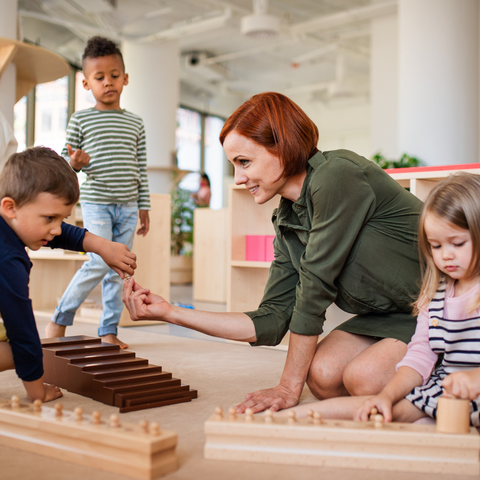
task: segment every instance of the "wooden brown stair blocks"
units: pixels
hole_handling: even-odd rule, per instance
[[[183,385],[180,379],[173,378],[171,373],[162,371],[162,367],[149,364],[148,360],[136,357],[135,352],[120,349],[118,345],[102,343],[100,338],[84,336],[73,336],[56,338],[42,339],[44,370],[44,381],[77,394],[88,397],[100,402],[120,408],[120,413],[180,403],[188,402],[197,397],[197,391],[190,389],[189,385]]]

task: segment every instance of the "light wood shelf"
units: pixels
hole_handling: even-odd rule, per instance
[[[35,85],[55,80],[69,74],[70,68],[68,63],[62,58],[56,54],[41,47],[27,44],[23,42],[7,38],[0,37],[0,78],[10,63],[16,64],[16,102],[29,92]]]
[[[262,298],[269,272],[270,262],[256,262],[246,261],[246,235],[275,235],[271,218],[273,210],[278,206],[279,196],[262,205],[256,205],[254,198],[244,186],[230,185],[229,200],[228,268],[227,277],[227,311],[252,311],[257,308]],[[451,174],[460,171],[467,171],[474,174],[480,174],[480,163],[470,164],[430,167],[419,167],[385,170],[388,174],[402,186],[410,189],[411,193],[424,201],[432,189]],[[345,321],[348,317],[333,304],[327,311],[327,323],[331,326]]]

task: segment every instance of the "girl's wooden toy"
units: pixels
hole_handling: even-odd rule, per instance
[[[467,434],[448,434],[437,432],[435,425],[422,425],[398,423],[384,423],[382,415],[372,415],[371,422],[359,422],[339,420],[325,420],[311,412],[307,419],[296,419],[293,411],[288,418],[275,416],[270,413],[257,417],[250,411],[238,416],[232,409],[227,416],[218,406],[214,414],[205,424],[206,441],[205,448],[205,459],[248,461],[268,463],[399,471],[480,475],[480,437],[475,428],[470,428]]]
[[[443,396],[438,399],[437,414],[437,431],[444,433],[455,433],[460,434],[470,432],[470,401],[454,398],[448,398]]]
[[[142,480],[150,480],[175,471],[178,467],[175,450],[177,443],[177,433],[161,430],[158,422],[149,424],[145,421],[137,425],[121,422],[118,415],[113,415],[108,419],[102,419],[99,411],[86,416],[80,408],[70,411],[63,410],[62,405],[57,403],[54,407],[47,407],[38,400],[31,404],[20,403],[19,398],[14,396],[11,401],[0,399],[0,445],[6,446],[57,459],[133,477]]]

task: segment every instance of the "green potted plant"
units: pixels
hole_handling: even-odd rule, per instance
[[[405,153],[397,160],[393,159],[388,159],[383,155],[379,152],[372,156],[371,160],[378,164],[382,169],[403,168],[422,166],[422,162],[417,158],[409,155]]]
[[[192,282],[193,274],[193,263],[192,259],[193,247],[193,222],[195,205],[191,196],[191,192],[180,187],[177,173],[175,172],[173,178],[173,186],[171,194],[171,284],[184,284]]]

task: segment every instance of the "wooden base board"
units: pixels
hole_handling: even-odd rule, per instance
[[[205,424],[206,441],[205,448],[205,458],[209,459],[247,461],[268,463],[399,471],[408,472],[422,472],[473,475],[480,475],[479,453],[480,449],[480,437],[475,428],[471,428],[469,434],[449,434],[437,433],[435,425],[421,425],[397,423],[382,424],[380,428],[372,422],[360,422],[333,420],[322,420],[321,424],[316,426],[311,419],[299,419],[292,423],[291,419],[274,417],[272,423],[265,423],[265,416],[254,416],[252,421],[246,421],[246,415],[238,415],[233,419],[227,415],[220,419],[218,414],[211,417]]]
[[[177,470],[178,466],[175,450],[177,443],[177,434],[170,431],[153,432],[138,425],[120,422],[117,426],[111,426],[110,420],[100,419],[100,424],[95,424],[93,415],[82,415],[81,421],[76,413],[71,411],[63,411],[60,417],[55,408],[42,405],[39,412],[34,405],[21,403],[15,408],[10,401],[0,399],[0,444],[9,447],[69,462],[133,477],[142,480],[150,480]]]

